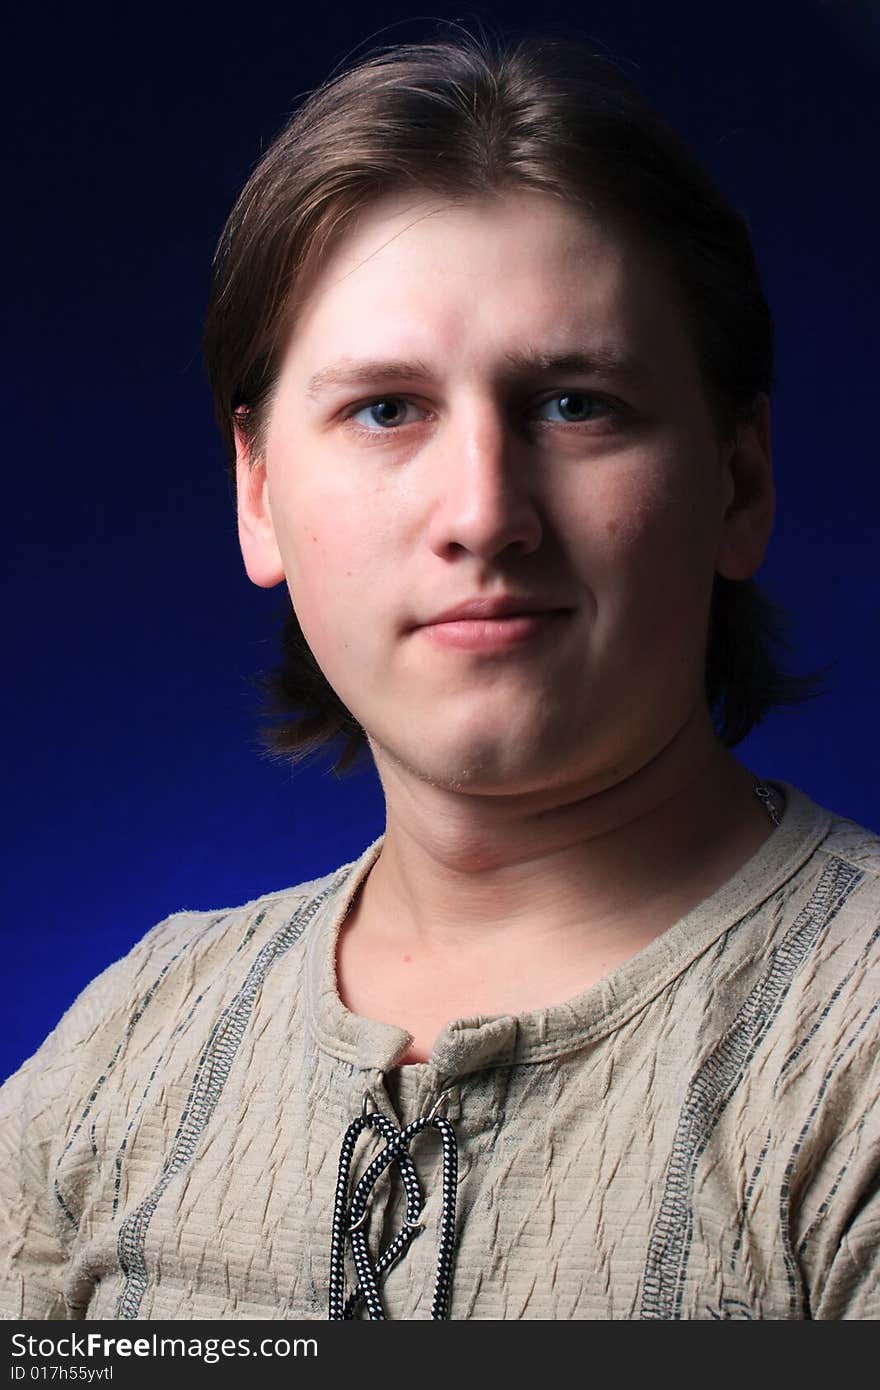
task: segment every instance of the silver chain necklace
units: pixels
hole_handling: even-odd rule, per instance
[[[768,814],[773,824],[778,827],[781,823],[781,818],[774,803],[773,795],[765,783],[758,781],[754,787],[754,793],[759,800],[763,803]]]

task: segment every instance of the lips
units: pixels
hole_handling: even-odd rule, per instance
[[[457,622],[500,619],[530,614],[549,613],[559,613],[569,611],[553,601],[529,596],[506,595],[492,598],[476,598],[465,601],[429,618],[417,626],[425,626]]]
[[[441,612],[418,626],[417,630],[436,646],[476,652],[499,653],[518,647],[546,634],[556,627],[561,619],[569,615],[572,610],[554,605],[549,601],[528,596],[507,595],[494,598],[481,598],[469,600]]]

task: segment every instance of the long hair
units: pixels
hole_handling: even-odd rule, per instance
[[[663,260],[681,299],[719,439],[730,439],[773,383],[773,326],[746,224],[688,149],[616,68],[578,43],[554,39],[495,40],[479,34],[383,49],[328,81],[306,98],[256,167],[233,208],[217,249],[204,337],[205,363],[232,469],[235,464],[234,424],[243,432],[252,457],[259,456],[280,359],[315,271],[343,237],[358,212],[387,196],[406,192],[465,198],[532,189],[611,216],[646,239]],[[732,747],[775,705],[801,702],[815,692],[817,677],[790,677],[778,668],[773,650],[784,646],[784,615],[752,581],[729,581],[716,575],[706,645],[705,694],[719,737]],[[337,772],[352,765],[366,746],[364,731],[324,678],[290,605],[282,627],[282,663],[265,678],[269,747],[295,760],[342,738]]]

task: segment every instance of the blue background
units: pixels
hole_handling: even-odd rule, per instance
[[[19,4],[6,11],[5,223],[3,233],[6,344],[4,607],[9,665],[3,688],[7,877],[3,931],[5,977],[1,1075],[29,1055],[85,983],[171,910],[227,906],[325,872],[359,853],[383,828],[382,798],[372,770],[339,782],[324,761],[296,772],[259,756],[253,675],[274,662],[282,595],[251,588],[241,566],[224,460],[200,366],[199,336],[213,247],[236,192],[297,98],[363,42],[415,40],[435,29],[396,4],[371,4],[350,21],[338,6],[318,7],[305,26],[293,4]],[[750,221],[778,329],[779,363],[774,412],[780,519],[761,582],[792,614],[792,670],[833,664],[825,695],[803,709],[774,714],[739,750],[754,771],[795,782],[822,803],[880,829],[877,750],[878,517],[876,301],[879,8],[875,0],[649,4],[643,0],[544,9],[543,29],[585,38],[617,59],[691,143]],[[432,17],[496,19],[507,28],[536,28],[533,9],[513,4],[465,9],[432,3]]]

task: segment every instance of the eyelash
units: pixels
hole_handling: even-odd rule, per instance
[[[379,437],[396,433],[404,426],[397,424],[391,424],[385,427],[377,425],[373,428],[354,421],[355,416],[374,407],[394,402],[409,405],[415,404],[408,397],[388,394],[354,405],[346,414],[345,419],[355,430],[365,436]],[[536,404],[538,410],[555,401],[560,401],[568,397],[582,397],[602,407],[601,420],[623,414],[623,406],[614,399],[586,389],[571,388],[552,393]],[[595,423],[593,419],[581,420],[571,420],[537,421],[542,425],[577,427],[589,426]]]

